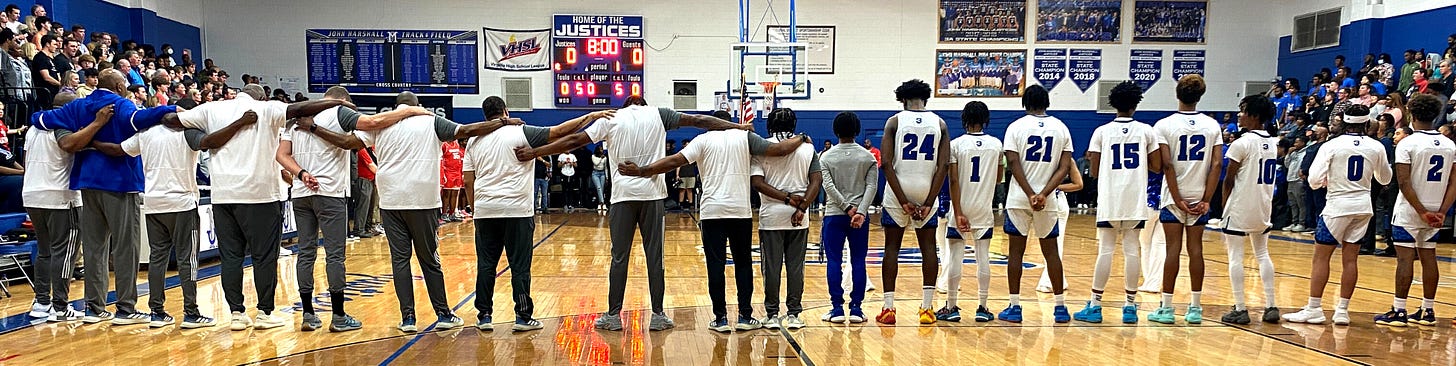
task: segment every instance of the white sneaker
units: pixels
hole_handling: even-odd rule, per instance
[[[1327,320],[1322,310],[1318,308],[1312,309],[1306,307],[1297,312],[1283,315],[1283,320],[1294,323],[1322,324]],[[1348,314],[1347,316],[1347,323],[1348,321]]]
[[[876,289],[875,285],[867,278],[865,284],[865,291],[868,292],[875,291]]]
[[[790,329],[800,329],[805,327],[807,325],[795,315],[789,315],[782,319],[781,325],[785,328]]]
[[[27,316],[34,318],[48,318],[52,313],[50,305],[45,305],[38,302],[33,302],[32,306]]]
[[[772,329],[780,329],[780,318],[776,316],[770,316],[766,318],[761,322],[763,328]]]
[[[1335,325],[1350,325],[1350,319],[1349,314],[1347,309],[1342,310],[1337,308],[1334,313],[1333,317],[1331,319]]]
[[[280,247],[279,255],[280,257],[289,256],[293,255],[295,253],[293,251],[285,247]]]
[[[288,321],[282,317],[272,315],[260,311],[257,315],[254,322],[254,328],[259,330],[280,327],[287,325]]]
[[[62,311],[51,311],[47,319],[48,322],[71,322],[80,320],[84,315],[84,313],[78,311],[68,306]]]
[[[252,326],[252,322],[244,313],[240,312],[231,312],[232,318],[230,328],[231,330],[236,331],[246,330]]]

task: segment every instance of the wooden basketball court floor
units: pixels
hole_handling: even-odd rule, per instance
[[[700,238],[691,215],[671,213],[666,216],[666,308],[678,327],[666,332],[646,332],[647,284],[640,246],[635,248],[625,307],[629,312],[625,332],[594,331],[592,321],[606,306],[609,243],[605,217],[588,213],[541,215],[537,222],[533,288],[537,316],[546,326],[542,331],[481,333],[472,327],[446,331],[427,328],[415,335],[396,331],[399,314],[389,275],[388,248],[381,236],[349,244],[350,312],[366,324],[360,332],[299,332],[297,313],[289,327],[235,332],[226,329],[228,317],[215,267],[199,285],[200,307],[223,325],[197,330],[108,325],[49,324],[24,318],[33,295],[23,283],[12,287],[15,297],[0,299],[0,365],[74,364],[81,365],[327,364],[332,365],[396,364],[633,365],[747,365],[752,364],[861,365],[1132,364],[1456,364],[1456,338],[1448,318],[1456,314],[1456,266],[1452,266],[1453,246],[1443,245],[1439,250],[1444,278],[1436,327],[1394,328],[1374,325],[1371,317],[1390,306],[1394,259],[1362,255],[1360,285],[1352,303],[1352,326],[1257,323],[1247,326],[1221,324],[1217,320],[1231,305],[1224,247],[1217,232],[1206,237],[1205,323],[1189,326],[1180,317],[1176,326],[1151,323],[1144,318],[1157,304],[1157,294],[1141,293],[1140,324],[1118,324],[1116,304],[1108,308],[1106,324],[1053,324],[1051,295],[1033,292],[1041,268],[1028,269],[1022,284],[1026,321],[1018,326],[1004,322],[976,323],[969,318],[975,302],[974,266],[967,264],[961,295],[966,321],[917,325],[919,270],[901,269],[897,326],[827,324],[818,320],[828,307],[824,263],[817,254],[810,253],[806,273],[804,329],[790,331],[768,330],[720,334],[705,329],[711,317]],[[439,229],[450,304],[468,324],[474,324],[473,289],[476,270],[471,224],[448,224]],[[1269,245],[1278,271],[1278,304],[1288,313],[1305,304],[1313,248],[1308,235],[1278,233]],[[1074,214],[1067,230],[1068,306],[1075,312],[1087,301],[1096,251],[1092,216]],[[290,308],[298,302],[294,256],[282,259],[278,305]],[[511,271],[503,270],[496,284],[494,317],[501,329],[512,319],[509,283]],[[1005,265],[994,266],[990,307],[995,313],[1006,306]],[[1257,308],[1262,301],[1256,263],[1245,261],[1250,304]],[[882,230],[871,229],[872,263],[881,256]],[[866,295],[865,311],[874,316],[882,298],[879,291]],[[174,317],[181,308],[179,287],[166,289]],[[755,273],[756,315],[763,316],[761,278]],[[1005,254],[1006,238],[997,230],[991,251]],[[1186,267],[1175,302],[1188,302]],[[424,287],[415,279],[419,308],[428,309]],[[1326,291],[1326,304],[1333,303],[1339,285],[1333,282]],[[1028,250],[1027,262],[1044,264],[1037,249]],[[1113,292],[1123,282],[1117,269],[1108,283]],[[877,264],[868,271],[875,284],[882,286]],[[78,280],[70,292],[78,299],[83,292]],[[256,301],[248,284],[248,308]],[[1419,283],[1410,302],[1418,305]],[[146,296],[141,296],[138,309],[145,310]],[[817,243],[818,224],[809,237]],[[420,321],[434,321],[425,310]],[[944,295],[937,295],[936,307],[943,305]],[[321,264],[316,274],[323,283]],[[326,294],[315,299],[326,304]]]

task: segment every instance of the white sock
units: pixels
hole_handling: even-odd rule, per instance
[[[1189,306],[1192,307],[1201,307],[1201,291],[1191,291],[1191,298]]]
[[[1348,307],[1349,305],[1350,299],[1346,298],[1341,298],[1337,300],[1336,311],[1348,311]]]
[[[1055,305],[1060,306],[1065,306],[1065,303],[1064,294],[1055,294],[1054,297]]]
[[[1162,297],[1160,307],[1172,307],[1173,295],[1172,293],[1162,293]]]
[[[888,292],[883,292],[884,300],[884,308],[890,309],[894,309],[894,291]]]
[[[1322,299],[1319,297],[1309,297],[1308,304],[1306,308],[1311,309],[1317,310],[1321,309],[1322,303],[1321,305]]]
[[[1405,310],[1407,305],[1407,299],[1403,298],[1396,298],[1393,302],[1394,309],[1399,310]]]
[[[1012,306],[1016,306],[1020,305],[1020,295],[1018,294],[1013,294],[1009,295],[1009,305]]]
[[[1259,264],[1259,270],[1264,292],[1264,303],[1266,308],[1276,307],[1276,294],[1275,271],[1273,263],[1268,251],[1268,233],[1260,235],[1254,235],[1252,238],[1255,258]]]
[[[1229,278],[1231,282],[1231,289],[1234,299],[1234,310],[1245,310],[1246,298],[1244,290],[1245,288],[1244,265],[1244,241],[1242,236],[1234,235],[1225,232],[1223,235],[1226,246],[1226,250],[1228,257],[1228,262]]]
[[[923,296],[921,305],[921,309],[933,309],[934,296],[936,291],[935,286],[923,286]]]
[[[1137,299],[1137,295],[1134,291],[1134,293],[1127,293],[1125,296],[1125,302],[1124,306],[1136,306]]]
[[[1090,301],[1090,306],[1101,306],[1102,304],[1102,298],[1103,294],[1094,292]]]
[[[1422,299],[1422,304],[1421,309],[1433,309],[1435,303],[1435,299]]]

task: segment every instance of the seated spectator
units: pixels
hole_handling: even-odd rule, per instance
[[[21,194],[24,178],[24,169],[19,163],[15,155],[8,149],[0,149],[0,214],[9,213],[19,213],[24,211],[21,200]]]
[[[83,98],[95,91],[99,82],[99,77],[98,79],[99,72],[95,69],[86,69],[82,71],[83,79],[84,80],[81,85],[77,87],[76,92],[79,98]]]
[[[1416,94],[1425,94],[1429,85],[1429,81],[1427,80],[1429,71],[1423,68],[1417,68],[1412,71],[1412,78],[1411,86],[1406,90],[1405,95],[1412,96]]]

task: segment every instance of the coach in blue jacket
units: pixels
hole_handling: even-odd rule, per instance
[[[30,117],[33,127],[54,131],[61,137],[79,130],[92,122],[97,111],[114,105],[114,115],[95,135],[91,141],[71,141],[61,144],[62,149],[75,153],[69,188],[81,191],[83,205],[81,220],[89,227],[81,233],[85,263],[85,315],[81,321],[90,324],[110,320],[115,325],[145,324],[151,320],[149,314],[139,313],[135,308],[137,294],[136,279],[139,263],[139,193],[145,189],[141,158],[129,156],[110,156],[97,149],[85,149],[94,142],[118,144],[142,130],[161,123],[165,119],[176,120],[176,107],[138,108],[132,101],[116,92],[125,93],[126,76],[115,70],[106,70],[101,73],[97,90],[86,97],[67,104],[59,109],[37,112]],[[106,310],[109,266],[113,266],[116,274],[117,311],[114,315]]]

